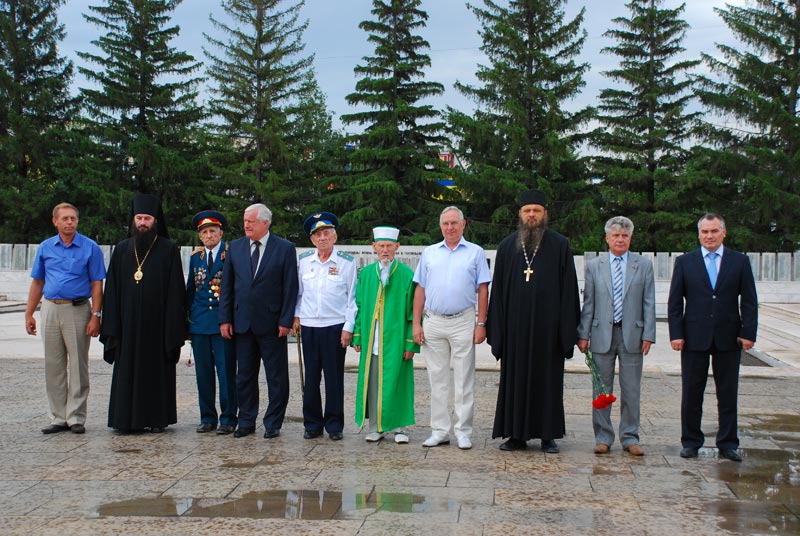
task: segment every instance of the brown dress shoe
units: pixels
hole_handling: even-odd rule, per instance
[[[642,456],[644,455],[644,451],[642,449],[639,444],[631,444],[623,448],[625,451],[634,456]]]
[[[609,445],[608,445],[601,443],[597,443],[594,449],[594,453],[597,454],[605,454],[609,453],[610,448]]]

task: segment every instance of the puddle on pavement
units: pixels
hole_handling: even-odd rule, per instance
[[[749,415],[748,417],[756,419],[749,423],[741,426],[742,435],[746,437],[761,437],[772,438],[776,433],[784,438],[792,438],[798,442],[798,438],[795,434],[800,434],[800,414],[778,414],[776,415]]]
[[[193,499],[157,498],[141,498],[105,504],[98,507],[96,511],[96,515],[103,516],[154,516],[158,517],[181,516],[192,506]]]
[[[567,472],[571,474],[581,475],[604,476],[633,476],[633,474],[629,467],[623,466],[593,465],[595,466],[575,466],[567,469]]]
[[[229,500],[199,499],[188,498],[180,499],[166,497],[129,500],[100,505],[95,512],[99,516],[160,516],[268,518],[319,520],[333,519],[349,512],[368,509],[400,513],[433,513],[458,511],[463,503],[451,499],[406,493],[386,493],[376,492],[364,493],[315,490],[273,490],[245,494],[242,498]]]
[[[719,528],[735,534],[763,534],[767,533],[778,534],[800,534],[800,519],[787,508],[780,505],[770,509],[764,507],[764,503],[754,503],[745,501],[725,500],[711,501],[706,506],[708,514],[721,517],[722,521],[718,523]]]

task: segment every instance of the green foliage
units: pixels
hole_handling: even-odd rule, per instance
[[[424,70],[430,67],[430,57],[424,53],[430,45],[415,32],[426,25],[427,14],[419,8],[420,0],[373,0],[373,20],[360,22],[360,28],[369,33],[368,40],[375,45],[374,55],[363,58],[363,64],[356,66],[355,73],[359,77],[354,92],[347,96],[348,103],[366,109],[342,116],[343,123],[364,127],[363,133],[351,136],[356,149],[348,153],[347,173],[329,178],[334,186],[321,203],[339,214],[342,226],[340,236],[345,239],[352,237],[360,241],[370,241],[372,228],[377,225],[394,225],[401,229],[401,240],[407,244],[430,243],[433,233],[438,237],[438,214],[451,194],[436,182],[445,177],[438,153],[447,141],[440,135],[444,126],[436,109],[420,101],[443,93],[443,85],[425,80]]]
[[[491,64],[478,67],[477,76],[480,84],[476,86],[457,83],[455,88],[478,103],[478,110],[471,116],[453,109],[448,110],[449,128],[458,141],[457,151],[462,160],[469,162],[469,169],[458,175],[457,183],[469,202],[468,215],[477,241],[487,246],[496,244],[517,226],[517,195],[523,190],[536,187],[548,193],[550,226],[570,237],[576,251],[593,241],[592,229],[596,228],[597,211],[592,201],[585,166],[575,151],[584,138],[579,129],[592,118],[593,110],[587,107],[570,113],[564,105],[578,95],[584,84],[583,76],[589,65],[575,62],[586,37],[582,30],[583,10],[571,21],[564,21],[563,0],[536,1],[532,0],[512,2],[505,8],[490,0],[484,0],[485,9],[469,5],[481,23],[482,49]]]
[[[699,60],[681,60],[680,56],[685,50],[681,45],[688,26],[680,17],[685,8],[684,4],[675,9],[661,9],[662,0],[634,0],[627,4],[631,16],[613,19],[617,27],[604,34],[615,39],[617,44],[602,51],[617,56],[620,61],[619,67],[603,74],[621,86],[601,90],[598,118],[601,126],[592,133],[592,143],[601,153],[593,159],[593,173],[601,181],[598,187],[601,196],[604,219],[620,214],[632,218],[636,225],[635,248],[647,251],[672,251],[682,240],[674,232],[692,220],[697,201],[692,190],[686,190],[686,181],[682,180],[688,153],[684,146],[694,134],[698,113],[687,112],[686,108],[692,98],[691,85],[687,72],[699,64]],[[695,186],[702,191],[710,185],[700,180]]]
[[[79,52],[77,56],[96,67],[78,67],[92,86],[80,89],[85,109],[84,131],[95,143],[94,157],[108,168],[106,187],[122,205],[136,192],[152,193],[161,197],[168,223],[177,241],[189,237],[182,224],[194,203],[192,197],[198,189],[198,172],[197,127],[204,114],[196,101],[199,79],[191,76],[200,67],[191,55],[173,48],[170,43],[180,33],[178,26],[169,26],[170,15],[181,0],[108,0],[104,5],[88,7],[93,14],[84,17],[107,33],[91,43],[99,49],[99,53]],[[116,229],[128,223],[129,207],[117,205],[106,216]]]
[[[63,4],[63,0],[0,0],[0,193],[0,211],[5,221],[15,224],[0,226],[0,242],[38,242],[53,234],[50,209],[60,200],[54,193],[60,179],[52,168],[51,159],[65,148],[59,133],[73,116],[76,108],[68,90],[73,71],[72,63],[58,55],[57,46],[64,37],[64,27],[56,21],[58,8]]]
[[[729,236],[741,233],[746,237],[741,242],[762,251],[795,251],[800,243],[800,151],[800,53],[800,3],[763,0],[755,0],[742,7],[728,5],[726,9],[715,9],[722,19],[748,49],[742,50],[723,44],[716,45],[722,57],[702,56],[710,69],[719,78],[701,77],[700,100],[715,113],[719,124],[707,123],[705,130],[708,140],[718,151],[708,165],[714,165],[728,189],[737,193],[737,198],[722,214],[735,223],[740,215],[746,215],[741,227],[729,231]]]
[[[309,23],[297,21],[304,2],[295,2],[282,9],[283,0],[224,0],[221,7],[236,24],[230,25],[212,18],[213,25],[225,38],[205,36],[215,52],[205,50],[209,61],[208,74],[214,83],[210,108],[221,143],[212,160],[214,172],[219,176],[217,198],[219,205],[233,221],[241,222],[243,209],[257,201],[266,204],[273,212],[272,230],[293,240],[302,234],[303,204],[307,201],[314,170],[308,158],[316,154],[332,135],[331,119],[311,70],[312,57],[303,55],[302,35]]]

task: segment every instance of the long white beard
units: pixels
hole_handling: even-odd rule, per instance
[[[390,267],[393,261],[389,260],[390,261],[379,260],[380,267],[385,269]]]

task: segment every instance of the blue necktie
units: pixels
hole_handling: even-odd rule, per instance
[[[712,289],[715,288],[716,283],[718,274],[716,263],[716,259],[719,254],[715,252],[706,254],[709,261],[707,265],[707,269],[709,277],[710,282]]]
[[[258,265],[259,259],[260,245],[260,241],[253,241],[253,250],[251,256],[251,269],[253,278],[255,278],[256,272]]]
[[[621,257],[614,257],[613,297],[613,323],[621,323],[622,315],[623,287],[622,282]]]

